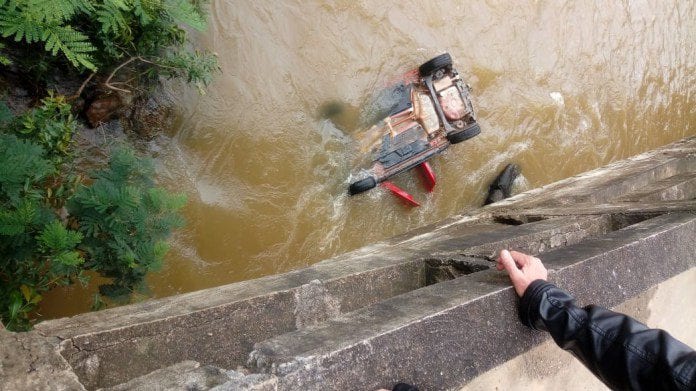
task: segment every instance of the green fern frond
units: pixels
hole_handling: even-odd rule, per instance
[[[167,242],[163,241],[156,241],[153,247],[153,254],[156,259],[161,260],[163,259],[166,254],[170,249],[170,247]],[[158,267],[161,265],[157,265],[154,267]]]
[[[7,199],[7,202],[13,205],[19,205],[22,194],[26,192],[29,185],[39,182],[53,173],[54,169],[52,164],[44,158],[44,150],[39,146],[26,140],[19,140],[15,135],[4,135],[0,134],[0,201]]]
[[[114,8],[121,9],[119,10],[126,11],[132,9],[132,1],[130,0],[104,0],[104,4]]]
[[[60,52],[76,67],[83,66],[89,70],[96,71],[96,67],[92,62],[91,52],[97,50],[89,41],[87,36],[75,30],[70,26],[60,26],[56,25],[48,28],[42,32],[41,38],[45,43],[45,49],[55,55]]]
[[[79,271],[79,266],[83,264],[85,260],[78,251],[66,251],[53,255],[49,256],[51,274],[61,277],[56,281],[58,285],[66,285],[70,283],[68,276],[73,275]]]
[[[151,178],[154,173],[153,163],[148,159],[139,158],[132,149],[126,148],[116,148],[113,152],[108,164],[108,169],[99,172],[95,174],[96,177],[121,186],[128,184],[141,185],[146,185],[148,186],[152,184]]]
[[[125,13],[131,10],[131,6],[122,0],[107,0],[102,4],[97,6],[96,13],[97,19],[101,26],[102,33],[107,34],[111,33],[116,36],[120,34],[126,35],[130,33],[130,27],[125,17]]]
[[[32,222],[36,219],[38,211],[36,207],[33,203],[27,202],[22,204],[19,208],[13,210],[0,208],[0,235],[9,236],[15,236],[30,231]]]
[[[216,55],[209,53],[179,51],[169,53],[165,56],[158,59],[158,63],[162,64],[164,67],[162,74],[169,77],[180,77],[184,78],[190,83],[194,83],[200,88],[208,85],[212,79],[212,75],[220,70]]]
[[[25,3],[22,11],[33,20],[39,23],[64,22],[69,20],[78,13],[93,11],[94,9],[89,0],[32,0]]]
[[[187,202],[186,196],[181,194],[173,194],[161,188],[152,188],[149,189],[145,200],[148,206],[153,210],[158,212],[163,211],[179,210],[185,206]]]
[[[158,15],[162,8],[161,0],[133,0],[133,10],[135,15],[140,18],[140,22],[144,25],[149,25],[152,21],[156,19]]]
[[[194,5],[188,0],[165,0],[163,4],[164,12],[175,22],[185,24],[199,31],[203,31],[206,26],[205,18]]]
[[[83,237],[81,233],[69,230],[62,225],[58,220],[55,220],[44,227],[37,239],[40,246],[43,251],[51,253],[60,253],[74,249],[76,245],[80,243]]]
[[[47,158],[58,164],[62,163],[64,158],[70,156],[73,143],[73,135],[76,130],[77,125],[71,112],[71,107],[67,102],[65,96],[49,94],[49,96],[41,100],[41,105],[26,112],[20,116],[11,124],[9,133],[13,133],[23,139],[35,142],[43,147]]]
[[[125,186],[120,188],[118,192],[117,198],[115,199],[116,203],[122,207],[133,209],[137,208],[141,201],[142,195],[138,187],[132,186]]]
[[[0,7],[0,35],[5,38],[12,37],[16,42],[23,41],[30,43],[45,42],[45,49],[55,56],[60,52],[76,67],[84,67],[95,72],[96,68],[90,55],[95,49],[87,36],[64,23],[80,12],[90,12],[95,10],[88,0],[33,0],[27,3],[15,1]]]
[[[9,236],[15,236],[23,233],[29,229],[29,226],[36,216],[36,206],[29,202],[25,202],[16,209],[12,210],[0,209],[0,235]]]
[[[29,15],[15,8],[1,10],[5,12],[0,13],[0,33],[4,38],[13,37],[16,42],[24,40],[28,43],[38,42],[41,36],[42,28],[41,24],[34,19]]]
[[[62,266],[73,267],[79,265],[85,261],[77,251],[68,251],[60,254],[54,258],[54,261],[61,264]]]

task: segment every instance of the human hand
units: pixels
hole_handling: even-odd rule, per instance
[[[518,296],[522,297],[527,288],[531,282],[538,279],[547,280],[548,273],[540,259],[526,254],[515,251],[502,250],[497,261],[496,269],[502,271],[504,268],[507,272]]]

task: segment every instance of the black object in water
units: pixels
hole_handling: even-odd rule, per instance
[[[508,164],[490,185],[487,197],[484,204],[487,205],[501,200],[511,196],[513,183],[514,181],[520,173],[520,167],[516,164]]]

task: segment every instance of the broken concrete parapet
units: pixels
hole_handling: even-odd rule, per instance
[[[61,335],[67,338],[62,344],[62,354],[71,364],[85,386],[90,389],[117,385],[129,379],[184,360],[191,360],[224,368],[233,368],[240,362],[244,362],[256,339],[265,338],[295,329],[295,319],[293,315],[294,299],[291,293],[282,291],[244,300],[233,300],[228,304],[192,311],[184,316],[159,317],[154,316],[143,322],[143,312],[155,303],[151,303],[129,314],[117,311],[123,318],[119,320],[126,323],[121,327],[113,327],[100,323],[84,324],[65,333],[63,328],[54,335]],[[192,301],[188,304],[201,305],[211,297],[207,296],[199,302]],[[47,324],[40,329],[48,331]],[[125,361],[131,365],[124,366]]]
[[[253,362],[260,370],[278,376],[278,390],[363,389],[375,389],[398,380],[411,380],[424,389],[449,389],[461,386],[465,381],[523,352],[540,341],[543,335],[526,330],[512,314],[516,313],[515,296],[505,276],[491,271],[483,271],[419,289],[333,319],[318,328],[293,332],[259,343],[252,354]],[[661,216],[576,245],[560,248],[544,254],[546,265],[552,270],[551,280],[575,293],[581,302],[615,305],[661,281],[696,266],[696,243],[688,239],[696,236],[696,214],[685,213]],[[653,263],[659,254],[659,268]]]

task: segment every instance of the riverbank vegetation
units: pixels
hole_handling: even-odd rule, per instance
[[[185,25],[200,31],[205,28],[204,3],[197,0],[1,0],[0,5],[0,34],[3,38],[0,61],[7,66],[15,64],[14,71],[21,74],[25,80],[32,78],[39,91],[60,66],[61,71],[86,76],[85,83],[90,83],[95,76],[101,87],[118,91],[129,91],[143,85],[143,78],[154,79],[158,76],[185,77],[188,81],[201,85],[208,83],[211,75],[217,66],[213,54],[187,50],[187,32],[180,26]]]
[[[201,89],[210,81],[218,66],[212,54],[191,50],[186,27],[201,31],[205,26],[204,2],[198,0],[0,0],[0,70],[18,87],[29,92],[32,104],[19,112],[0,101],[0,316],[7,329],[22,330],[30,328],[36,317],[35,311],[44,294],[56,286],[88,281],[87,275],[94,272],[112,281],[99,287],[100,294],[109,297],[126,297],[142,284],[147,273],[160,265],[168,248],[166,240],[174,229],[184,224],[178,210],[186,203],[183,195],[170,193],[154,185],[152,164],[125,145],[114,147],[103,167],[91,168],[80,167],[76,158],[81,153],[75,139],[83,122],[81,117],[92,103],[106,97],[119,102],[118,107],[148,95],[161,77],[182,78]],[[77,88],[69,94],[61,95],[51,90],[57,79]],[[6,90],[0,98],[11,103],[12,97]],[[94,302],[103,303],[98,294]]]

